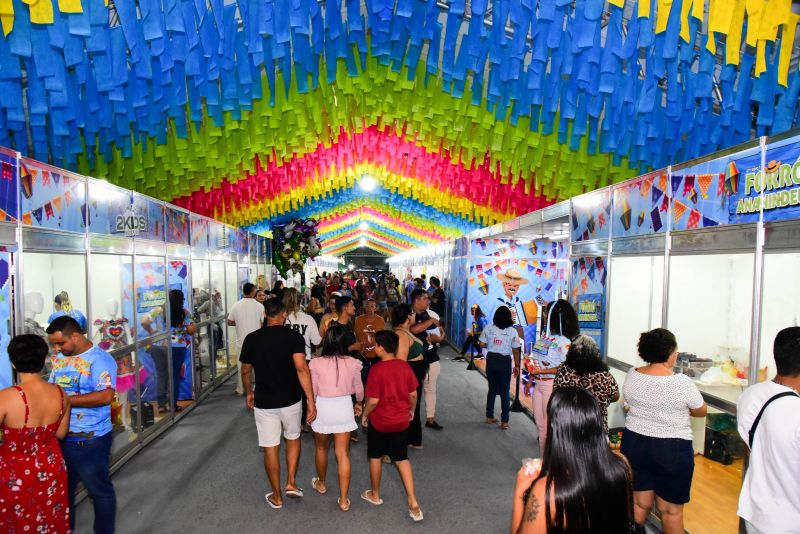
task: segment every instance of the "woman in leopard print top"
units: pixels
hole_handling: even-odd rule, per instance
[[[560,387],[576,387],[585,389],[594,395],[600,407],[605,431],[608,433],[607,406],[619,399],[619,389],[616,381],[609,371],[608,367],[600,358],[600,352],[596,343],[590,336],[580,335],[573,340],[566,357],[565,363],[560,366],[554,382],[554,390]]]

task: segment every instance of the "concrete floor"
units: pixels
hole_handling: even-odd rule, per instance
[[[383,506],[376,507],[359,499],[360,492],[369,487],[365,439],[352,446],[351,511],[342,514],[337,507],[335,460],[332,453],[328,476],[329,493],[321,497],[311,489],[310,480],[315,474],[312,436],[303,434],[298,482],[305,491],[304,499],[288,500],[281,511],[267,507],[263,495],[269,491],[252,415],[246,408],[243,399],[234,395],[232,379],[218,389],[188,416],[128,462],[113,478],[118,498],[117,533],[204,533],[339,532],[351,534],[385,532],[508,533],[514,476],[523,458],[538,456],[535,426],[525,414],[511,414],[511,429],[505,432],[484,424],[486,381],[477,371],[466,371],[466,364],[450,361],[456,352],[442,348],[442,369],[438,389],[437,419],[445,428],[442,432],[424,429],[423,450],[409,450],[418,498],[426,518],[421,524],[414,524],[409,517],[399,476],[393,466],[385,466],[382,487]],[[77,508],[78,534],[92,532],[92,503],[87,499]]]

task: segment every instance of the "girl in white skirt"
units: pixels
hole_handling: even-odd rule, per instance
[[[316,418],[311,425],[315,435],[317,477],[312,477],[311,485],[319,494],[327,493],[326,480],[329,448],[332,434],[337,462],[340,494],[338,501],[340,509],[345,512],[349,510],[350,502],[347,496],[351,477],[351,468],[349,455],[350,433],[358,427],[354,418],[361,415],[364,390],[361,378],[362,362],[347,355],[346,341],[348,334],[348,328],[338,323],[332,323],[323,337],[321,355],[309,363],[317,412]],[[354,408],[352,397],[354,394],[357,401]]]

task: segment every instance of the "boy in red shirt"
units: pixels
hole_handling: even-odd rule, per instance
[[[382,457],[387,454],[395,464],[400,474],[407,496],[410,517],[415,521],[422,521],[423,514],[415,497],[412,470],[407,454],[407,439],[409,423],[413,418],[417,400],[416,390],[418,385],[417,379],[406,361],[396,359],[395,355],[399,341],[397,334],[383,329],[375,334],[375,353],[382,360],[371,367],[365,392],[365,406],[362,418],[362,425],[368,428],[368,452],[371,488],[361,494],[362,499],[376,505],[384,503],[380,497],[380,486],[382,470]]]

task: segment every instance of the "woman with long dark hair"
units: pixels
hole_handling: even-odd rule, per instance
[[[349,511],[350,501],[347,496],[351,477],[351,468],[349,455],[350,433],[358,428],[354,418],[361,415],[364,391],[361,379],[362,361],[349,357],[346,345],[347,327],[338,323],[333,323],[328,329],[322,341],[321,356],[311,360],[309,366],[317,411],[317,417],[311,424],[314,434],[316,449],[315,455],[317,474],[311,481],[312,486],[319,494],[327,493],[326,478],[328,463],[328,455],[332,434],[337,462],[340,494],[338,504],[343,512]],[[354,409],[351,396],[355,394],[357,402]]]
[[[396,357],[400,360],[406,360],[410,366],[418,382],[417,399],[421,398],[424,385],[424,379],[428,371],[428,364],[425,359],[423,342],[411,332],[410,328],[414,321],[414,314],[408,304],[402,303],[394,307],[392,311],[392,324],[399,339]],[[422,449],[422,428],[420,412],[420,402],[416,402],[414,416],[409,426],[408,438],[409,446],[416,449]]]
[[[567,352],[572,340],[580,333],[577,314],[572,306],[566,300],[560,299],[550,305],[547,314],[547,323],[535,344],[533,349],[534,367],[529,372],[536,381],[532,399],[532,408],[539,435],[539,441],[540,453],[545,449],[547,437],[547,423],[548,403],[553,390],[553,381],[559,366],[565,361]]]
[[[619,390],[617,382],[611,374],[608,367],[600,357],[600,350],[596,342],[589,336],[579,334],[572,342],[567,354],[565,363],[560,366],[554,381],[554,390],[565,387],[579,387],[592,393],[600,406],[604,427],[607,433],[607,409],[609,405],[619,399]]]
[[[471,333],[466,338],[459,356],[453,359],[456,361],[464,361],[467,349],[478,350],[478,357],[481,357],[480,347],[478,344],[479,337],[489,323],[487,318],[478,304],[473,304],[471,310],[473,318]]]
[[[631,472],[624,458],[610,449],[603,427],[599,405],[592,394],[583,389],[566,387],[557,390],[552,394],[548,408],[548,428],[549,442],[541,461],[528,461],[518,472],[513,506],[511,534],[566,533],[630,533],[633,516],[633,506]]]
[[[182,369],[192,342],[192,337],[196,332],[196,325],[192,322],[189,310],[184,307],[184,293],[179,289],[174,289],[169,291],[170,317],[172,367],[173,401],[176,413],[182,410],[178,405],[181,374]],[[191,361],[187,368],[191,370]]]
[[[512,369],[516,367],[514,363],[519,361],[521,345],[519,339],[519,335],[513,324],[513,319],[510,309],[505,306],[499,306],[495,312],[492,324],[486,327],[481,334],[478,344],[483,348],[488,347],[486,363],[486,373],[489,386],[486,405],[486,424],[493,424],[497,422],[494,412],[495,397],[499,395],[501,400],[501,419],[500,428],[504,430],[509,429],[510,385]]]

